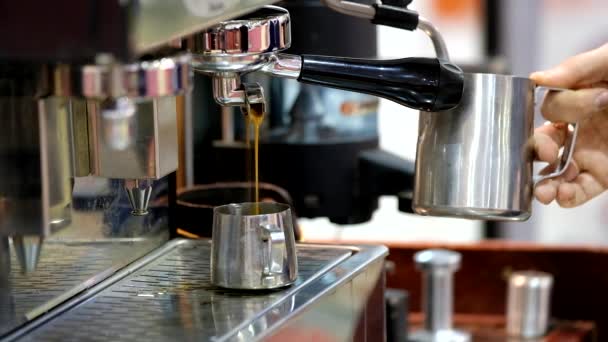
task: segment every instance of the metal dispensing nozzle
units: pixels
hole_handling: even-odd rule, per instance
[[[17,235],[12,237],[13,244],[19,264],[23,273],[28,273],[33,271],[36,269],[39,259],[43,241],[43,236],[37,235]]]
[[[143,216],[148,214],[148,208],[152,190],[151,182],[149,183],[145,180],[141,182],[137,179],[130,181],[125,181],[125,189],[132,209],[131,214],[137,216]]]

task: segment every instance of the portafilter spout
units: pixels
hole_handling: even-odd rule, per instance
[[[404,10],[410,18],[415,18],[415,26],[430,35],[440,58],[420,58],[416,57],[390,60],[372,60],[341,57],[302,55],[297,56],[279,53],[290,46],[291,42],[289,11],[275,6],[266,6],[244,17],[220,23],[192,37],[189,43],[194,70],[213,76],[214,93],[216,101],[222,105],[241,105],[246,103],[244,89],[239,80],[239,75],[256,71],[279,77],[292,78],[304,83],[319,85],[374,95],[385,98],[414,109],[426,111],[438,111],[450,109],[457,106],[461,100],[463,88],[463,73],[457,66],[449,62],[443,40],[436,29],[427,21],[418,17],[414,12]],[[386,21],[371,21],[380,24],[391,24]],[[388,13],[385,7],[377,13]]]

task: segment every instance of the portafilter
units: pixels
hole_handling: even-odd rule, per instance
[[[388,99],[408,107],[425,111],[437,111],[451,109],[460,102],[463,86],[463,73],[458,67],[447,60],[447,53],[441,58],[422,58],[416,57],[388,60],[358,59],[343,57],[307,55],[292,55],[280,53],[291,45],[291,40],[289,11],[275,6],[266,6],[239,19],[222,22],[192,37],[188,43],[194,70],[212,76],[214,96],[219,104],[227,106],[242,106],[255,101],[263,101],[263,96],[250,85],[240,83],[240,76],[246,73],[256,71],[280,77],[296,79],[300,82],[325,86],[374,95]],[[425,21],[420,21],[428,27],[432,27]]]

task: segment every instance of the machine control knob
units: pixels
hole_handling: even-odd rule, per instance
[[[461,331],[452,329],[453,301],[453,273],[460,268],[461,257],[460,253],[448,250],[440,249],[430,249],[418,252],[414,255],[414,259],[416,266],[422,273],[422,286],[423,292],[422,305],[425,318],[424,329],[414,333],[411,339],[412,341],[439,342],[461,342],[470,341],[471,337],[468,333]]]

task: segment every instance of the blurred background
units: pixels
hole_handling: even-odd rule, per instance
[[[534,71],[554,66],[570,56],[599,46],[608,41],[608,22],[605,16],[608,11],[608,2],[604,0],[584,0],[576,1],[542,0],[533,1],[523,0],[495,1],[471,0],[428,0],[413,2],[410,7],[432,21],[444,35],[452,60],[458,64],[500,63],[512,74],[525,76]],[[381,197],[379,210],[375,212],[372,220],[363,224],[342,226],[333,225],[327,218],[301,219],[302,233],[305,240],[314,241],[332,240],[400,241],[429,241],[471,242],[484,238],[505,238],[555,244],[608,244],[608,195],[605,194],[576,209],[563,209],[554,203],[547,207],[535,201],[531,220],[526,222],[493,224],[477,221],[423,217],[402,213],[397,210],[397,199],[393,197]],[[405,158],[414,160],[418,127],[418,112],[381,99],[379,111],[380,147]],[[379,58],[419,56],[435,56],[430,40],[421,32],[410,32],[379,26],[377,36]],[[537,114],[537,126],[543,122],[542,118]]]

